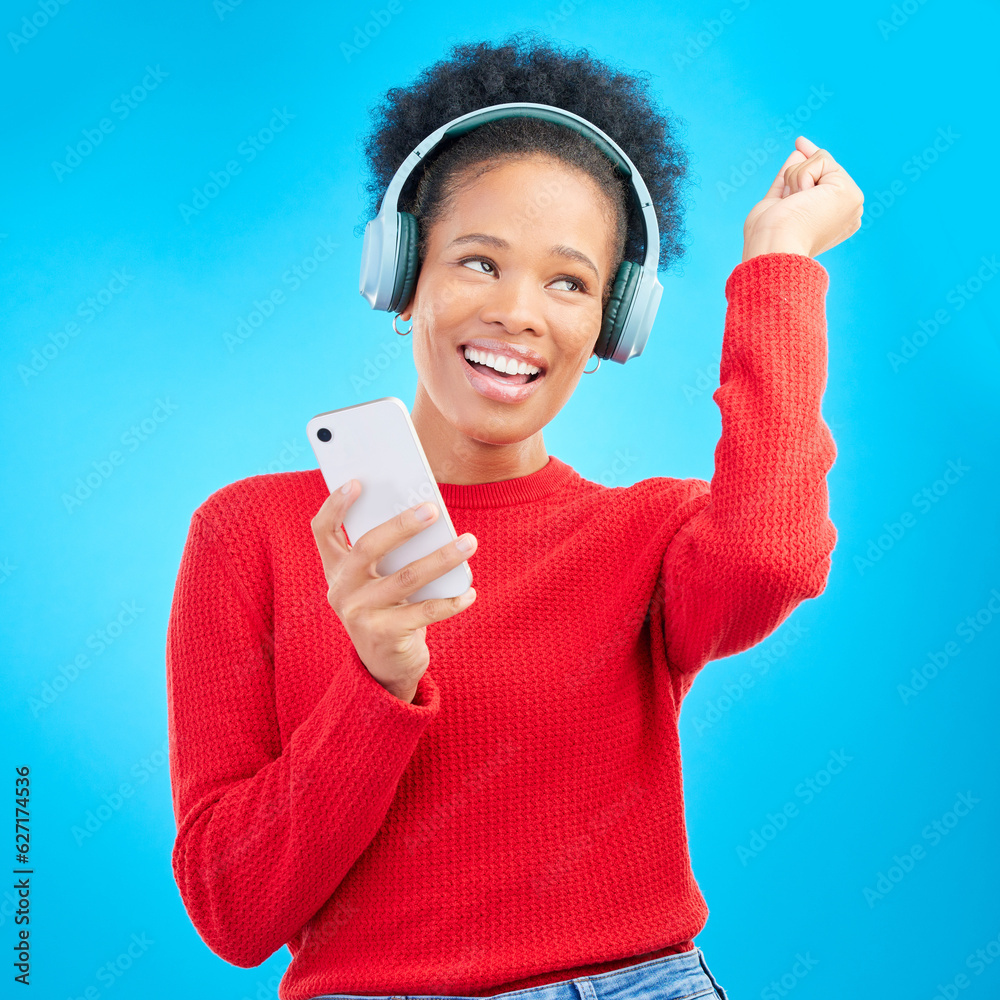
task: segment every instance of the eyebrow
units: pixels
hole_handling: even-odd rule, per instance
[[[498,249],[506,250],[510,248],[510,244],[502,238],[487,233],[468,233],[453,239],[447,246],[451,247],[468,243],[483,243]],[[581,252],[573,248],[560,244],[551,247],[549,253],[575,261],[592,270],[596,278],[600,279],[599,271],[591,259]]]

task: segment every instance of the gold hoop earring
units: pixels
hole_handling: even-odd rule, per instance
[[[601,360],[598,356],[598,366],[594,369],[592,371],[588,371],[584,370],[582,374],[591,374],[596,373],[600,366]]]
[[[399,331],[396,325],[396,321],[402,314],[396,314],[393,319],[392,323],[394,331],[398,334],[403,336],[407,335],[411,333],[413,328],[413,322],[411,319],[411,326],[409,330],[403,331]]]

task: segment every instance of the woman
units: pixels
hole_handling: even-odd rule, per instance
[[[234,965],[254,967],[286,943],[293,956],[278,993],[282,1000],[335,996],[493,996],[517,991],[519,1000],[567,1000],[630,989],[664,998],[724,996],[694,941],[708,916],[687,851],[677,721],[682,700],[704,663],[750,648],[824,587],[837,534],[829,518],[825,478],[837,452],[819,410],[825,382],[825,270],[811,258],[850,236],[860,225],[862,193],[830,155],[802,137],[744,226],[744,259],[730,274],[718,401],[724,421],[712,481],[658,477],[613,490],[587,480],[545,450],[542,431],[569,399],[594,349],[618,264],[639,255],[625,187],[596,145],[561,125],[513,117],[467,133],[427,164],[407,208],[419,219],[419,277],[399,320],[411,322],[418,382],[412,417],[460,540],[384,579],[374,569],[383,554],[432,522],[411,509],[348,544],[340,525],[361,484],[328,495],[319,470],[250,477],[214,492],[194,513],[177,581],[167,643],[172,782],[178,829],[172,864],[186,909],[209,948]],[[376,202],[402,159],[439,125],[482,106],[518,101],[549,104],[578,114],[614,137],[637,167],[652,194],[661,231],[661,262],[680,256],[679,189],[687,159],[642,83],[588,57],[513,42],[458,46],[407,90],[390,90],[369,145]],[[407,603],[406,596],[467,558],[478,587],[453,600]],[[506,354],[530,362],[532,370],[506,376],[487,370]]]

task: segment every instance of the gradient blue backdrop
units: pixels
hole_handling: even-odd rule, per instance
[[[412,405],[416,377],[408,344],[357,293],[365,167],[358,143],[373,101],[446,53],[449,44],[533,27],[630,70],[650,70],[654,93],[684,118],[697,181],[689,205],[690,247],[683,266],[668,274],[658,320],[641,359],[588,376],[546,434],[547,448],[589,478],[620,486],[654,475],[711,477],[720,421],[715,401],[728,274],[740,259],[743,221],[801,133],[833,152],[866,192],[865,229],[819,259],[829,272],[829,379],[823,409],[840,451],[828,481],[838,540],[828,587],[757,648],[706,666],[686,701],[681,722],[693,867],[712,912],[698,943],[731,998],[942,997],[1000,996],[996,710],[1000,653],[998,530],[998,212],[995,191],[997,6],[982,2],[794,4],[748,0],[626,5],[590,0],[475,5],[397,0],[365,48],[343,49],[384,4],[126,3],[19,0],[3,4],[0,67],[3,102],[0,380],[4,426],[0,593],[3,604],[3,769],[11,793],[15,766],[32,767],[32,979],[39,997],[272,997],[290,954],[283,948],[257,969],[232,968],[206,948],[189,922],[171,874],[174,828],[166,757],[165,632],[176,572],[192,511],[221,485],[262,472],[315,467],[303,428],[314,413],[391,393]],[[235,346],[224,337],[276,288],[287,293],[272,315]],[[0,888],[0,940],[11,958],[13,875]],[[241,169],[194,213],[194,195],[235,160]],[[95,469],[99,485],[75,506],[64,498]],[[274,119],[280,127],[258,151],[244,143]],[[8,806],[5,869],[13,863],[13,806]],[[900,691],[923,668],[922,690]],[[895,869],[915,844],[923,856]],[[309,262],[321,240],[335,249]]]

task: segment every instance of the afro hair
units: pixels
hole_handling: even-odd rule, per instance
[[[688,156],[678,137],[685,124],[669,110],[657,108],[648,93],[648,73],[626,74],[591,56],[586,49],[565,53],[533,31],[519,31],[494,45],[487,41],[454,44],[446,57],[423,70],[408,88],[392,87],[369,112],[372,126],[362,145],[372,177],[365,185],[368,219],[375,216],[395,171],[417,145],[440,126],[461,115],[494,104],[522,101],[554,105],[587,119],[613,138],[628,155],[648,187],[659,226],[660,270],[667,270],[685,251],[681,190],[687,178]],[[644,253],[642,219],[619,174],[593,144],[569,128],[530,118],[508,118],[486,124],[438,147],[403,189],[399,206],[424,222],[420,227],[420,260],[425,253],[427,230],[447,204],[460,173],[472,164],[484,164],[537,151],[554,156],[589,172],[617,208],[617,264],[624,258],[640,262]],[[363,234],[364,221],[355,232]]]

